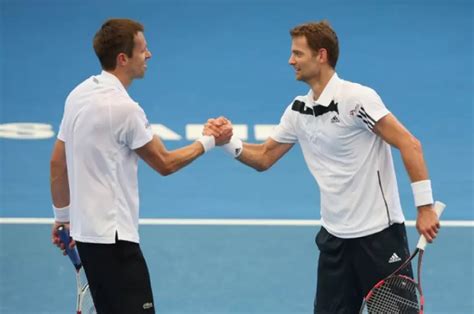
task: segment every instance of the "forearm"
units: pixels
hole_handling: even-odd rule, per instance
[[[263,144],[257,144],[243,143],[243,151],[237,159],[242,163],[259,171],[264,171],[268,169],[271,165],[266,157],[264,153],[265,149]]]
[[[412,183],[411,184],[414,196],[415,204],[419,209],[431,209],[433,201],[432,191],[427,169],[424,159],[421,144],[415,137],[411,136],[399,147],[406,170]]]
[[[183,168],[188,165],[204,153],[204,148],[199,142],[195,142],[189,145],[166,153],[164,157],[164,164],[165,174],[163,175],[168,175],[173,173]]]
[[[65,150],[65,143],[60,140],[56,140],[53,150],[50,162],[50,186],[53,205],[58,208],[69,206],[70,200],[68,177],[67,164]]]
[[[67,168],[65,165],[55,165],[53,162],[51,166],[50,180],[50,184],[52,200],[55,207],[61,208],[70,205],[70,196],[68,179]]]
[[[401,145],[399,149],[401,154],[402,159],[411,182],[415,182],[429,179],[429,177],[426,165],[423,154],[421,143],[417,139],[412,136],[410,136],[403,145]]]

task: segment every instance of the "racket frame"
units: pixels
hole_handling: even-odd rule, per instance
[[[367,302],[374,293],[376,289],[380,288],[388,279],[399,276],[414,283],[419,295],[418,303],[419,307],[419,314],[423,314],[424,308],[424,298],[421,283],[421,268],[424,250],[427,244],[426,238],[422,235],[421,235],[416,248],[412,254],[405,262],[389,275],[375,284],[370,290],[364,298],[359,313],[362,314],[367,305]],[[414,258],[418,254],[417,277],[417,281],[407,276],[399,274],[400,270],[404,269]],[[436,201],[434,205],[434,209],[438,217],[440,217],[446,205],[442,202]]]

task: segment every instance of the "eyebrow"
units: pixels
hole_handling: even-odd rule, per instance
[[[296,49],[292,49],[291,52],[294,53],[305,53],[303,51]]]

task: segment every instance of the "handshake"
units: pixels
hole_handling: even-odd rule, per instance
[[[237,158],[242,153],[243,145],[242,141],[236,137],[233,137],[233,129],[231,121],[226,118],[221,116],[221,117],[214,119],[209,119],[205,125],[202,133],[202,137],[197,140],[203,145],[205,152],[209,151],[211,149],[215,146],[222,146],[224,150],[235,158]]]

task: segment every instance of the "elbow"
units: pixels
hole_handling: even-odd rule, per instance
[[[258,172],[263,172],[269,169],[269,167],[263,166],[259,166],[254,169]]]
[[[160,167],[156,169],[162,176],[168,176],[178,171],[179,169],[179,167],[174,163],[170,161],[169,161],[167,162],[166,162]]]
[[[168,176],[174,173],[175,171],[176,173],[176,170],[171,168],[172,167],[162,167],[164,168],[157,169],[157,172],[162,176]]]
[[[402,156],[408,156],[423,155],[421,142],[415,137],[411,135],[411,136],[407,138],[404,142],[399,148],[400,152],[401,152]]]
[[[255,170],[259,172],[263,172],[269,169],[272,165],[270,162],[264,161],[260,163],[255,167]]]
[[[409,145],[410,149],[418,153],[422,154],[422,145],[420,141],[417,138],[413,136],[410,137]]]

